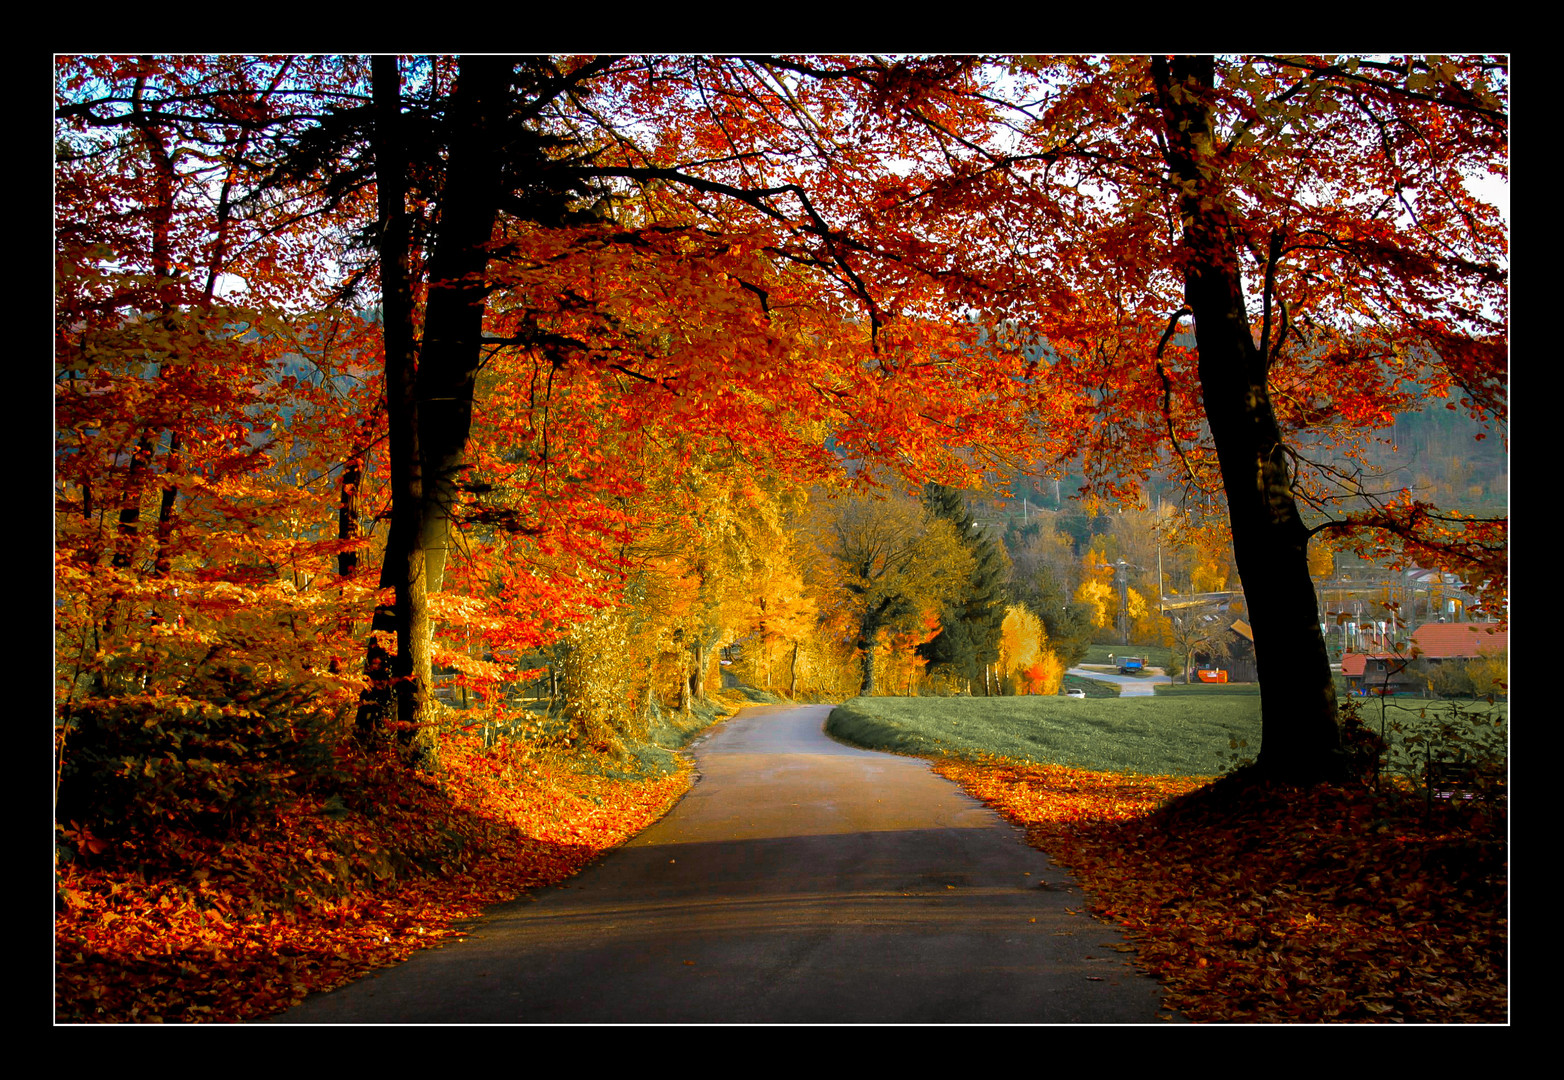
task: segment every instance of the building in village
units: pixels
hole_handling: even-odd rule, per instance
[[[1349,652],[1343,656],[1341,668],[1350,692],[1356,694],[1424,694],[1429,687],[1431,669],[1446,662],[1471,660],[1483,655],[1507,652],[1507,628],[1503,623],[1425,623],[1414,631],[1410,641],[1398,648],[1364,652]]]
[[[1209,650],[1198,650],[1192,655],[1197,669],[1219,668],[1227,672],[1227,682],[1256,682],[1258,677],[1252,630],[1248,623],[1241,619],[1234,619],[1219,640],[1221,647]]]

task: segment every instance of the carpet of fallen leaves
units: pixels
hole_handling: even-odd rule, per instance
[[[1438,806],[1360,786],[1291,788],[1186,778],[1125,776],[999,760],[976,762],[941,761],[935,768],[1027,829],[1029,841],[1072,871],[1091,896],[1093,914],[1120,925],[1137,950],[1140,965],[1166,986],[1166,1005],[1196,1022],[1375,1022],[1504,1023],[1507,1019],[1507,870],[1504,820],[1484,808]]]
[[[287,808],[262,832],[224,836],[160,835],[112,844],[70,829],[76,856],[57,868],[55,1021],[118,1023],[240,1021],[271,1016],[313,992],[331,989],[464,932],[454,925],[524,891],[561,881],[658,818],[691,785],[690,767],[668,776],[640,780],[599,770],[505,745],[486,750],[475,739],[455,734],[444,744],[438,778],[415,778],[389,761],[347,763],[339,792]]]

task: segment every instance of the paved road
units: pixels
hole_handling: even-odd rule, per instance
[[[1158,684],[1170,684],[1173,680],[1165,675],[1127,676],[1082,668],[1070,668],[1069,674],[1096,680],[1119,684],[1121,697],[1129,697],[1154,696],[1153,685]]]
[[[821,733],[828,706],[747,708],[695,747],[700,782],[664,819],[560,887],[491,910],[466,938],[328,994],[315,996],[276,1019],[284,1023],[542,1023],[609,1022],[819,1023],[890,1022],[1142,1023],[1162,1018],[1159,984],[1129,967],[1119,933],[1085,915],[1082,892],[1046,856],[1025,845],[1019,831],[916,760],[837,745]]]

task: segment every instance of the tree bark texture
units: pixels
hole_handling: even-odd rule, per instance
[[[484,278],[500,200],[504,149],[502,125],[509,103],[513,61],[505,56],[463,57],[451,102],[448,139],[449,153],[433,252],[428,267],[430,285],[416,383],[423,489],[419,531],[431,593],[442,589],[452,526],[452,516],[472,419],[487,287]]]
[[[486,292],[483,279],[498,208],[504,144],[499,127],[508,107],[513,62],[503,57],[463,58],[446,117],[448,155],[428,273],[431,280],[421,343],[416,338],[411,283],[411,239],[406,209],[407,150],[402,140],[400,77],[395,57],[375,57],[372,66],[383,304],[392,485],[392,519],[381,583],[395,590],[394,618],[377,609],[376,629],[393,621],[398,644],[388,687],[375,681],[376,646],[370,645],[371,686],[360,714],[360,728],[371,727],[386,713],[391,689],[403,738],[417,761],[433,762],[432,629],[427,597],[443,585],[455,500],[471,422]]]
[[[380,584],[394,591],[394,604],[377,606],[365,668],[371,684],[362,697],[356,725],[364,735],[381,730],[393,715],[399,723],[401,739],[417,758],[432,764],[432,739],[415,740],[421,708],[428,699],[430,672],[427,590],[423,550],[418,541],[423,491],[416,381],[416,351],[410,271],[410,231],[406,208],[406,152],[402,142],[400,74],[395,56],[376,56],[372,62],[374,133],[379,219],[379,247],[392,504],[392,513]],[[373,633],[394,632],[397,652],[391,657]]]
[[[856,644],[862,655],[862,686],[860,696],[872,696],[876,690],[874,661],[879,627],[878,623],[866,620],[861,627]]]
[[[1194,316],[1200,383],[1228,503],[1237,568],[1243,583],[1261,683],[1262,745],[1256,764],[1261,774],[1296,783],[1332,778],[1339,765],[1340,740],[1336,697],[1307,560],[1308,533],[1293,495],[1287,455],[1268,392],[1268,361],[1254,342],[1245,305],[1237,246],[1216,161],[1209,101],[1215,78],[1212,57],[1155,58],[1152,71],[1166,124],[1165,145],[1175,180],[1185,185],[1180,207],[1184,223],[1186,301]]]
[[[710,647],[704,639],[697,639],[692,646],[692,667],[688,677],[692,698],[703,703],[708,700],[705,690],[705,675],[710,662]]]

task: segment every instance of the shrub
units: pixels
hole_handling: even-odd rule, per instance
[[[1376,776],[1381,768],[1388,745],[1386,741],[1366,724],[1360,715],[1358,702],[1350,697],[1343,697],[1339,712],[1342,734],[1342,747],[1348,775],[1359,780],[1369,780]]]
[[[57,821],[91,823],[94,833],[110,836],[184,829],[217,836],[267,815],[309,787],[335,776],[335,751],[346,743],[351,721],[340,693],[309,680],[280,685],[266,683],[245,666],[219,672],[174,694],[158,693],[86,700],[72,711],[63,730]]]
[[[1380,702],[1381,713],[1376,724],[1355,723],[1357,704],[1349,699],[1342,712],[1351,717],[1344,727],[1344,739],[1354,729],[1361,732],[1356,741],[1366,754],[1371,748],[1377,765],[1398,782],[1401,789],[1425,798],[1428,794],[1426,782],[1431,766],[1443,766],[1467,777],[1464,784],[1491,798],[1503,796],[1508,766],[1508,723],[1503,708],[1453,701],[1432,702],[1412,709]],[[1377,726],[1384,737],[1373,731]]]

